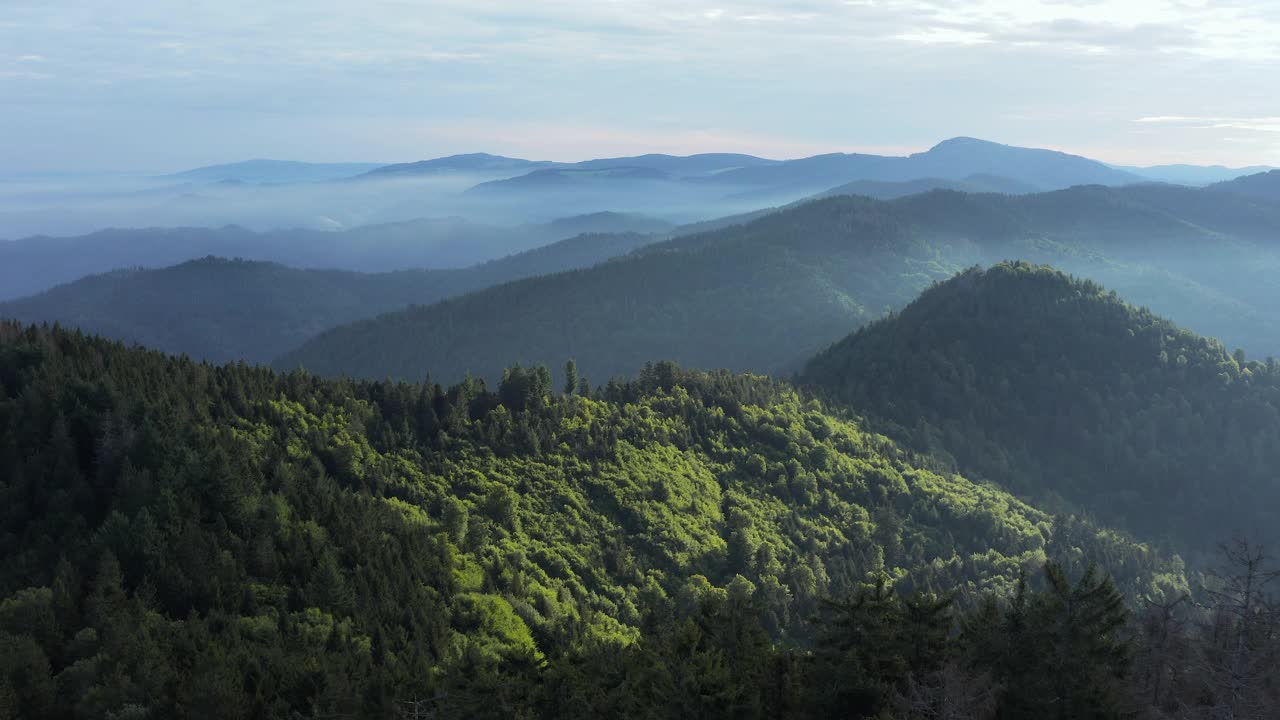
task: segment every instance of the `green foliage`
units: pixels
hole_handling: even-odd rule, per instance
[[[988,593],[1008,594],[1019,576],[1052,557],[1109,559],[1126,591],[1148,594],[1177,571],[1144,547],[1084,523],[1064,523],[997,489],[922,468],[917,458],[782,384],[749,375],[689,372],[663,362],[587,396],[554,394],[547,370],[512,368],[495,393],[475,379],[450,387],[326,380],[242,366],[213,367],[64,332],[0,325],[0,592],[0,708],[20,716],[165,716],[274,717],[289,714],[387,716],[405,699],[426,698],[446,715],[659,716],[690,707],[719,716],[747,717],[803,703],[792,686],[802,681],[822,599],[854,596],[869,577],[893,577],[896,590],[923,598],[945,592],[966,608]],[[912,600],[886,616],[909,627],[889,633],[912,669],[930,667],[944,614],[932,600]],[[878,703],[908,685],[891,659],[867,666]]]

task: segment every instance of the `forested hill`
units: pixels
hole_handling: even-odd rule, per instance
[[[1280,326],[1270,309],[1280,303],[1280,254],[1273,240],[1280,235],[1280,207],[1233,194],[1164,186],[1109,188],[1094,186],[1020,197],[936,191],[887,203],[849,196],[831,197],[747,219],[745,223],[680,237],[650,247],[636,257],[594,269],[501,286],[448,303],[396,313],[332,330],[278,360],[277,368],[303,366],[320,373],[417,379],[429,371],[452,381],[470,373],[495,380],[506,361],[558,365],[571,356],[594,379],[635,372],[645,360],[667,358],[690,365],[770,372],[797,369],[803,360],[861,324],[904,306],[931,283],[972,265],[1017,258],[1048,262],[1095,279],[1196,329],[1261,352],[1280,352]]]
[[[1082,567],[1099,558],[1130,595],[1173,596],[1188,589],[1184,577],[1145,548],[1087,523],[1051,517],[1000,490],[924,469],[890,442],[766,379],[653,365],[631,382],[557,393],[544,370],[510,370],[494,392],[475,381],[452,387],[324,380],[241,365],[216,367],[66,332],[0,325],[0,676],[0,707],[11,717],[390,717],[417,697],[442,717],[530,717],[669,716],[693,709],[707,718],[886,713],[949,662],[983,703],[1025,708],[1048,682],[1087,708],[1124,699],[1128,663],[1122,602],[1111,585]],[[1014,581],[1052,558],[1046,589],[1027,598]],[[951,602],[981,609],[959,643]],[[1005,622],[997,605],[978,602],[987,590],[1017,594]],[[1063,648],[1026,663],[999,647]],[[1064,613],[1075,607],[1099,609],[1086,620]],[[819,610],[835,618],[825,625],[809,622]],[[899,600],[895,592],[937,591]]]
[[[303,366],[315,373],[417,379],[430,372],[441,378],[459,379],[468,373],[495,380],[508,362],[558,366],[571,356],[594,381],[636,372],[647,359],[669,359],[695,367],[771,370],[811,354],[852,327],[905,304],[932,281],[946,276],[958,264],[916,238],[889,205],[863,198],[841,196],[768,215],[748,224],[657,244],[632,257],[585,270],[507,284],[430,307],[415,308],[328,331],[274,363],[283,370]]]
[[[856,332],[809,362],[803,381],[881,421],[888,432],[922,451],[952,459],[960,472],[991,480],[1052,507],[1073,508],[1148,538],[1167,540],[1183,552],[1200,545],[1205,537],[1225,537],[1236,531],[1254,533],[1274,544],[1280,537],[1280,364],[1247,360],[1242,352],[1230,353],[1218,342],[1190,333],[1146,310],[1131,306],[1093,282],[1077,280],[1047,267],[1005,263],[986,270],[972,269],[929,290],[900,313]]]
[[[217,362],[247,361],[265,364],[328,328],[417,304],[425,304],[511,280],[593,265],[656,241],[654,236],[634,234],[584,234],[527,252],[460,270],[411,270],[369,274],[338,270],[294,269],[277,264],[209,257],[166,268],[122,270],[88,277],[28,298],[0,304],[0,317],[35,323],[58,323],[164,351]]]
[[[1237,193],[1260,197],[1273,201],[1280,201],[1280,170],[1270,170],[1270,171],[1254,174],[1215,184],[1212,189],[1225,192]]]

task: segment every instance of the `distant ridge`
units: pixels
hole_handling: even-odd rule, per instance
[[[1270,171],[1242,177],[1210,186],[1211,190],[1230,192],[1273,200],[1280,200],[1280,170],[1270,170]]]
[[[742,154],[710,153],[681,156],[662,154],[649,154],[629,157],[599,158],[573,163],[525,160],[482,153],[474,153],[381,167],[366,173],[365,177],[407,176],[473,172],[536,172],[558,170],[569,172],[629,169],[653,171],[671,177],[701,177],[739,168],[752,167],[774,164],[778,161]]]
[[[1194,186],[1201,186],[1233,180],[1237,178],[1269,171],[1276,168],[1261,166],[1232,168],[1219,165],[1203,166],[1181,164],[1145,167],[1134,167],[1114,166],[1118,169],[1138,175],[1153,181]]]
[[[624,166],[602,166],[595,168],[553,168],[541,169],[516,177],[482,183],[467,191],[473,193],[484,193],[502,191],[535,190],[558,187],[568,187],[588,185],[596,186],[602,183],[635,185],[675,180],[670,174],[653,168]]]
[[[484,185],[485,191],[533,188],[544,190],[596,183],[612,184],[619,179],[643,179],[677,184],[696,183],[706,187],[767,188],[767,192],[789,193],[796,199],[851,182],[918,182],[929,177],[939,181],[968,183],[954,189],[1006,192],[1027,192],[1059,189],[1082,184],[1123,185],[1141,182],[1149,178],[1087,158],[1051,150],[1016,147],[968,137],[947,139],[924,152],[903,156],[830,153],[780,162],[746,154],[712,153],[679,156],[660,154],[595,159],[574,163],[535,161],[478,153],[386,166],[363,175],[367,178],[474,172],[507,174]],[[984,179],[1000,178],[999,188],[973,187]],[[606,175],[592,175],[589,171],[613,171]]]
[[[353,177],[379,167],[377,163],[318,163],[264,159],[255,159],[241,162],[208,166],[162,176],[162,180],[205,183],[279,184],[329,181]]]
[[[467,268],[443,270],[406,270],[370,274],[340,270],[298,269],[275,263],[207,257],[157,269],[134,268],[89,276],[30,297],[0,304],[0,316],[35,323],[56,323],[165,351],[216,362],[267,362],[330,327],[418,304],[427,304],[508,281],[592,265],[635,250],[656,241],[657,235],[583,233],[552,244]],[[609,225],[610,218],[565,221],[560,230]]]
[[[521,252],[584,233],[666,233],[672,226],[662,221],[635,214],[605,213],[560,218],[549,223],[502,226],[473,223],[457,217],[433,218],[369,225],[335,231],[296,229],[256,232],[238,226],[119,229],[108,229],[86,235],[63,237],[30,237],[0,243],[0,301],[27,296],[82,277],[124,267],[162,267],[205,256],[232,257],[277,262],[299,268],[333,268],[369,272],[382,272],[408,268],[459,268]]]
[[[983,176],[1006,178],[1035,190],[1050,190],[1078,184],[1120,185],[1152,181],[1198,186],[1218,183],[1275,169],[1263,166],[1236,168],[1182,164],[1136,167],[1108,164],[1064,152],[1006,145],[971,137],[957,137],[942,141],[926,151],[906,156],[832,153],[782,161],[738,153],[703,153],[684,156],[657,153],[633,156],[597,158],[578,162],[535,161],[480,152],[460,154],[406,163],[315,163],[261,159],[204,167],[164,176],[168,180],[199,182],[286,183],[361,178],[385,178],[474,173],[516,176],[543,169],[597,170],[623,168],[649,168],[679,178],[745,185],[835,185],[857,181],[918,182],[928,178],[957,182]]]
[[[522,172],[545,167],[555,166],[556,162],[532,161],[482,153],[470,153],[408,163],[386,165],[372,169],[359,177],[366,178],[384,178],[400,176],[414,176],[456,173]]]
[[[927,151],[903,157],[860,154],[829,154],[788,161],[774,165],[730,171],[716,177],[714,181],[732,184],[763,185],[819,186],[823,189],[858,180],[898,182],[930,178],[961,180],[975,175],[1004,177],[1040,190],[1058,189],[1081,184],[1123,185],[1142,181],[1141,177],[1087,158],[1049,150],[1016,147],[968,137],[958,137],[941,142]]]

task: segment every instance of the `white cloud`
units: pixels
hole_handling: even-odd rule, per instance
[[[1280,116],[1262,117],[1201,117],[1179,116],[1156,116],[1152,117],[1139,118],[1134,122],[1145,123],[1152,123],[1176,125],[1187,129],[1208,130],[1228,129],[1276,133],[1280,133]]]
[[[903,33],[894,36],[895,38],[909,42],[930,45],[969,45],[991,43],[991,36],[981,32],[944,27],[931,27]]]
[[[524,4],[508,0],[192,0],[177,14],[168,0],[126,0],[104,14],[97,0],[0,0],[6,6],[1,31],[0,77],[34,79],[28,70],[58,68],[45,82],[6,82],[0,97],[0,136],[27,133],[16,146],[38,148],[30,134],[53,132],[55,115],[81,110],[110,131],[181,151],[200,144],[199,129],[185,130],[188,116],[267,145],[267,116],[313,128],[337,111],[398,127],[407,123],[492,129],[498,143],[538,144],[527,130],[563,128],[633,128],[619,135],[653,149],[727,144],[715,138],[756,139],[767,147],[927,146],[950,135],[968,134],[1019,144],[1053,145],[1080,152],[1117,149],[1158,162],[1168,158],[1280,163],[1280,157],[1245,157],[1252,148],[1216,144],[1221,136],[1273,132],[1278,106],[1259,86],[1280,72],[1280,2],[1255,0],[735,0],[548,0]],[[438,134],[401,144],[409,157],[480,147],[484,142]],[[127,157],[130,145],[64,137],[68,157]],[[606,132],[579,133],[581,155],[618,146]],[[1217,118],[1148,118],[1154,110],[1170,115],[1213,114]],[[383,153],[393,138],[364,146]],[[343,142],[368,142],[354,131]],[[229,139],[227,160],[239,154]]]

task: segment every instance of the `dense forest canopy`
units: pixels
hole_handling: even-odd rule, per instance
[[[933,622],[943,646],[953,615],[1014,596],[1023,575],[1046,593],[1070,591],[1043,581],[1042,565],[1057,563],[1092,593],[1088,565],[1102,562],[1119,585],[1096,591],[1169,601],[1191,589],[1180,564],[1131,539],[1087,522],[1042,512],[996,488],[927,469],[927,463],[783,384],[757,377],[684,371],[670,364],[651,365],[633,381],[558,393],[547,370],[511,368],[493,392],[475,380],[454,387],[327,380],[242,366],[214,367],[69,333],[4,325],[0,337],[0,550],[0,639],[6,646],[0,693],[19,716],[138,714],[257,717],[286,711],[386,713],[400,700],[455,694],[459,702],[514,674],[524,679],[503,691],[521,708],[555,683],[571,683],[552,704],[606,690],[608,674],[584,673],[584,659],[633,647],[612,662],[651,662],[668,652],[694,663],[703,646],[682,623],[747,622],[758,657],[731,652],[732,661],[765,673],[772,653],[802,652],[834,629],[812,623],[830,598],[855,603],[837,612],[906,613],[946,597]],[[863,669],[877,679],[857,697],[821,702],[887,704],[907,670]],[[591,702],[653,702],[639,697],[592,697]],[[737,683],[709,673],[687,681]]]

